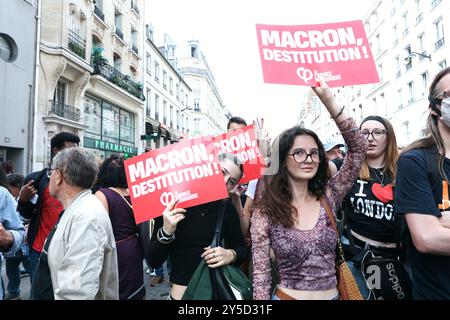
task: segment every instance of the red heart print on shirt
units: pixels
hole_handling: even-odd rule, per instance
[[[383,187],[382,185],[378,183],[374,183],[372,186],[372,192],[375,196],[378,199],[385,204],[393,200],[394,198],[393,189],[392,184],[389,184]]]

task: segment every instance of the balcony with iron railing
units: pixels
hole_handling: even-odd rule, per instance
[[[123,74],[112,66],[106,63],[105,59],[94,59],[93,62],[94,71],[94,75],[100,75],[106,79],[110,81],[134,96],[145,102],[145,97],[143,93],[143,85],[135,82],[131,80],[130,76]]]
[[[94,14],[103,21],[105,21],[105,18],[104,14],[100,8],[95,5],[94,8]]]
[[[78,122],[80,119],[80,110],[76,108],[54,100],[51,100],[51,108],[49,113],[52,114],[56,115],[69,120],[76,121]]]
[[[442,38],[435,43],[435,48],[436,50],[440,48],[444,45],[445,41],[444,38]]]
[[[138,17],[140,17],[140,11],[136,3],[134,3],[136,2],[132,0],[131,3],[131,10],[135,12]]]
[[[86,59],[86,41],[82,38],[74,31],[69,29],[68,34],[68,48],[74,53],[83,59]]]
[[[441,2],[441,0],[433,0],[431,6],[432,6],[432,10],[433,9],[438,6]]]
[[[138,55],[139,53],[139,51],[137,45],[133,44],[132,44],[131,48],[132,46],[132,51]]]
[[[417,16],[416,20],[416,24],[419,24],[423,19],[423,13],[421,13]]]

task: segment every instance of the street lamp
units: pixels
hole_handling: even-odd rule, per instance
[[[187,110],[191,111],[193,109],[189,106],[186,107],[180,110],[180,113],[186,111]]]
[[[431,55],[426,55],[425,53],[421,53],[415,52],[411,51],[405,59],[404,58],[405,65],[410,65],[412,61],[412,57],[413,58],[416,56],[418,56],[422,58],[428,58],[431,62]]]

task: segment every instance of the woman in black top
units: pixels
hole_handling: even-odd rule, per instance
[[[398,255],[397,244],[400,238],[398,223],[394,211],[394,200],[393,183],[395,179],[398,151],[395,133],[391,124],[387,119],[377,116],[369,116],[364,119],[359,128],[368,141],[369,145],[364,164],[352,188],[345,198],[344,205],[347,222],[343,240],[346,257],[349,261],[349,266],[353,273],[362,293],[365,298],[369,297],[370,292],[364,279],[360,268],[361,260],[364,255],[363,249],[369,245],[389,254]]]
[[[176,201],[169,204],[162,216],[155,219],[155,227],[149,251],[151,267],[159,267],[169,256],[172,264],[170,279],[172,286],[170,293],[170,298],[176,300],[181,299],[191,278],[203,258],[211,269],[233,263],[238,265],[246,258],[247,250],[240,228],[239,217],[232,203],[228,201],[219,200],[186,209],[176,208]],[[243,174],[242,165],[235,156],[223,153],[219,158],[226,185],[229,192],[234,189]],[[219,247],[213,248],[209,247],[213,239],[218,215],[221,205],[226,205],[223,227],[225,248]]]

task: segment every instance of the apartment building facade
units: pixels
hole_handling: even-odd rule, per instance
[[[350,114],[359,122],[368,115],[379,115],[388,118],[392,123],[395,129],[398,143],[402,147],[424,135],[424,128],[428,114],[428,89],[433,76],[448,65],[448,61],[450,54],[450,38],[445,29],[450,17],[450,2],[439,0],[380,0],[370,9],[363,20],[380,79],[380,83],[343,88],[343,100],[348,102],[347,106]]]
[[[231,115],[226,108],[220,95],[211,69],[202,51],[198,40],[190,40],[185,47],[178,61],[179,65],[181,69],[185,80],[192,89],[193,110],[189,111],[192,119],[192,137],[208,135],[216,135],[226,132],[227,123]]]
[[[3,3],[0,12],[0,118],[1,122],[0,129],[0,162],[10,161],[14,163],[16,172],[23,173],[30,172],[32,165],[31,161],[33,132],[33,117],[35,98],[36,53],[39,18],[39,2],[35,0],[11,0]],[[16,18],[20,16],[20,20]]]
[[[176,51],[176,45],[168,35],[164,35],[164,44],[158,47],[154,43],[153,30],[152,25],[146,25],[145,44],[145,68],[144,72],[146,101],[145,102],[145,135],[142,137],[145,142],[145,146],[146,150],[156,149],[181,140],[181,139],[189,139],[191,132],[190,128],[191,122],[188,110],[192,110],[191,99],[192,90],[183,78],[177,64]]]
[[[129,157],[141,153],[145,145],[141,142],[139,133],[144,131],[144,112],[143,67],[144,23],[140,8],[144,3],[137,0],[118,0],[110,1],[102,0],[64,0],[58,1],[42,0],[42,16],[41,27],[38,101],[35,114],[35,143],[33,167],[39,169],[47,165],[50,159],[50,140],[57,132],[66,131],[79,135],[83,146],[92,150],[102,160],[114,152]]]

